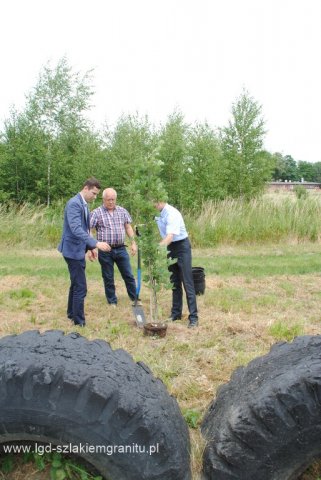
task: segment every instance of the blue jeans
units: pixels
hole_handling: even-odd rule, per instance
[[[174,318],[181,318],[183,305],[183,294],[182,285],[184,286],[189,312],[189,321],[198,321],[198,315],[196,298],[192,270],[192,262],[191,247],[189,239],[187,238],[184,240],[170,243],[168,247],[169,255],[172,259],[177,259],[177,262],[169,266],[169,269],[171,273],[170,279],[173,285],[172,294],[172,307],[171,316]]]
[[[114,264],[115,262],[121,275],[125,283],[128,295],[133,302],[136,297],[136,282],[132,272],[128,253],[125,247],[124,247],[114,248],[109,252],[105,252],[99,251],[98,258],[101,268],[107,302],[110,304],[117,304],[117,298],[115,290],[114,277]]]
[[[65,260],[68,266],[70,277],[70,286],[68,299],[67,314],[68,318],[73,320],[75,325],[85,325],[84,302],[87,292],[87,288],[85,272],[86,262],[85,264],[85,259],[79,260],[64,257]]]

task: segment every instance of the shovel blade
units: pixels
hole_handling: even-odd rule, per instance
[[[142,307],[137,305],[132,307],[135,318],[136,323],[139,328],[144,328],[142,327],[146,324],[146,320],[144,312]]]

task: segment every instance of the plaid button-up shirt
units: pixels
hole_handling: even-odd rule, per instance
[[[97,240],[101,242],[106,242],[110,245],[120,245],[124,244],[126,235],[125,224],[131,224],[132,220],[127,210],[120,206],[117,205],[111,213],[103,206],[97,208],[92,211],[90,217],[90,226],[92,229],[96,229],[97,235]]]

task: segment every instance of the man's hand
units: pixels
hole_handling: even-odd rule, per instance
[[[159,244],[161,246],[165,246],[167,247],[173,240],[173,234],[167,234],[166,237],[161,240]]]
[[[111,250],[111,248],[109,244],[105,242],[97,242],[96,247],[100,250],[104,251],[105,252],[110,252]]]
[[[137,252],[137,244],[133,241],[131,244],[131,254],[134,256]]]
[[[95,250],[89,250],[88,253],[88,257],[89,261],[93,262],[94,261],[96,260],[97,256],[97,254]]]

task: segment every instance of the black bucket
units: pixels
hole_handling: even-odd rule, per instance
[[[200,295],[204,294],[205,290],[205,273],[204,268],[200,267],[193,267],[192,270],[194,285],[194,287],[196,295]]]

